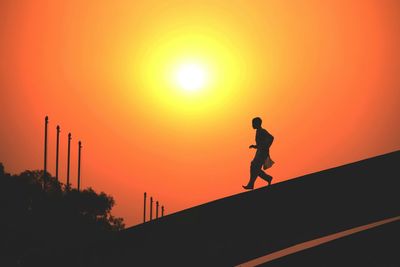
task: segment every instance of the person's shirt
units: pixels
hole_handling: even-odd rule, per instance
[[[273,141],[274,137],[266,130],[262,128],[256,130],[256,139],[255,137],[256,145],[258,150],[264,150],[268,151]]]

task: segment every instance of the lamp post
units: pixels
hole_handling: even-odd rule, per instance
[[[45,127],[44,144],[44,174],[48,173],[47,172],[47,138],[48,122],[48,116],[46,116],[45,119]]]
[[[150,222],[152,219],[152,215],[153,203],[153,199],[151,196],[150,201]]]
[[[45,119],[45,125],[44,142],[44,165],[43,182],[43,189],[47,188],[46,187],[47,177],[47,140],[48,122],[48,116],[46,116]]]
[[[67,181],[66,186],[67,184],[67,190],[71,189],[70,188],[70,149],[71,137],[71,133],[69,133],[68,136],[68,150],[67,154],[68,152],[67,159]]]
[[[81,164],[81,147],[82,149],[81,141],[79,141],[78,144],[78,171],[77,186],[77,190],[80,191],[80,172],[81,166],[80,168]]]
[[[158,213],[159,207],[159,203],[160,202],[156,201],[156,219],[158,219]]]
[[[59,141],[60,127],[61,126],[57,125],[56,130],[57,130],[56,149],[56,174],[55,174],[57,181],[58,179],[58,170],[59,164],[58,166],[59,162]]]
[[[145,191],[144,194],[144,204],[143,217],[143,221],[145,224],[146,220],[146,201],[147,195]]]

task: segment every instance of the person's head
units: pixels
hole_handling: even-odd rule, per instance
[[[254,129],[258,129],[261,128],[262,122],[261,118],[259,117],[254,117],[256,118],[253,118],[252,122],[252,126]]]

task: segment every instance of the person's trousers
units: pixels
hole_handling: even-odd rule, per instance
[[[262,170],[262,166],[267,158],[269,157],[269,151],[259,150],[257,150],[257,151],[254,158],[251,163],[250,168],[250,178],[249,185],[253,186],[255,181],[256,180],[258,176],[268,182],[271,180],[271,177]]]

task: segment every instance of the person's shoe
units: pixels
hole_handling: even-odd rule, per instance
[[[268,186],[270,186],[272,182],[273,177],[271,176],[269,176],[268,182]]]
[[[253,186],[245,185],[247,186],[241,186],[245,189],[248,190],[252,190],[253,188]]]

